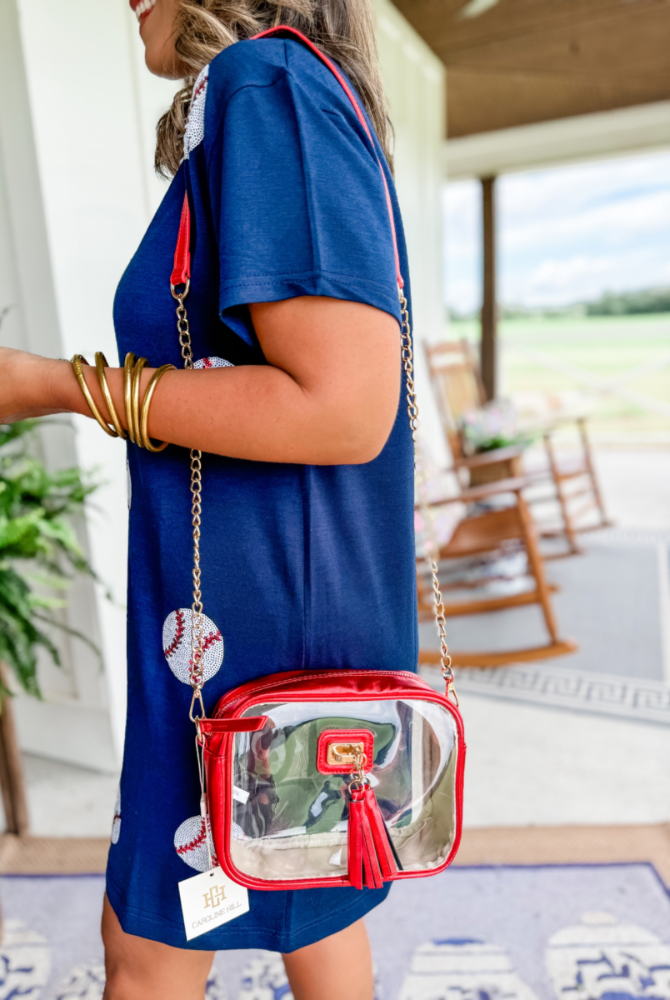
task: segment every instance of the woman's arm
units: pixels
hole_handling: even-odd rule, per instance
[[[400,336],[397,321],[387,313],[367,305],[327,298],[309,296],[250,306],[253,323],[268,365],[191,371],[170,371],[162,378],[153,397],[148,428],[151,438],[216,454],[259,461],[326,465],[366,463],[379,455],[391,431],[397,410],[400,381]],[[91,414],[68,362],[51,360],[4,348],[0,353],[0,422],[59,412]],[[107,369],[108,384],[121,422],[125,425],[122,369]],[[108,415],[93,367],[85,370],[87,384],[103,415]],[[154,369],[146,369],[142,378],[142,396]]]

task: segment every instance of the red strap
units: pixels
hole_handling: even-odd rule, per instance
[[[369,141],[380,171],[384,188],[393,241],[397,283],[400,290],[405,286],[401,271],[392,203],[385,173],[375,147],[374,141],[364,114],[354,94],[337,66],[312,42],[298,30],[290,27],[279,25],[253,36],[253,41],[283,32],[291,34],[309,48],[333,74],[344,90]],[[181,217],[173,271],[171,278],[172,285],[185,284],[190,277],[190,212],[187,193],[185,194]]]
[[[180,221],[178,237],[175,251],[173,271],[171,277],[171,285],[175,287],[179,285],[186,285],[190,278],[190,210],[187,191],[184,196]]]

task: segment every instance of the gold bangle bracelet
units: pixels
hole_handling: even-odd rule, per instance
[[[149,410],[153,395],[159,381],[167,371],[176,370],[175,366],[171,364],[165,364],[157,369],[152,375],[147,387],[142,404],[140,419],[140,440],[143,447],[152,452],[159,452],[167,448],[168,442],[163,442],[159,445],[154,445],[151,440],[148,434],[148,424]]]
[[[126,356],[124,364],[124,401],[126,413],[126,418],[128,438],[132,443],[136,443],[132,415],[132,378],[135,362],[135,355],[130,351]]]
[[[140,432],[140,403],[141,375],[143,370],[147,363],[147,358],[141,357],[136,360],[132,373],[131,380],[131,409],[135,442],[140,447],[144,447]]]
[[[75,376],[93,416],[108,435],[115,438],[118,437],[117,431],[108,425],[97,406],[88,387],[84,376],[83,369],[84,365],[89,366],[87,361],[81,354],[75,354],[71,361],[72,366]]]
[[[95,359],[96,372],[101,391],[111,417],[112,423],[119,438],[125,439],[126,434],[120,421],[108,386],[105,369],[109,366],[105,355],[101,352],[96,352]]]

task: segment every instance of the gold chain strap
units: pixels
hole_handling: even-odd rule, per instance
[[[191,474],[190,487],[192,500],[191,505],[191,515],[193,546],[193,568],[192,572],[193,592],[191,631],[191,660],[189,678],[193,692],[189,715],[191,721],[195,722],[206,715],[202,696],[202,688],[204,684],[203,611],[201,584],[200,549],[202,502],[202,452],[197,449],[190,449],[190,464]],[[184,300],[190,288],[188,281],[183,291],[179,292],[172,286],[172,294],[177,302],[176,314],[180,348],[185,370],[193,369],[193,351],[188,318]],[[201,715],[195,716],[196,702]]]
[[[348,784],[348,788],[350,792],[357,786],[361,788],[370,783],[365,771],[367,764],[367,756],[362,750],[357,750],[355,754],[354,762],[350,776],[350,780]]]
[[[441,668],[447,689],[447,696],[452,695],[458,705],[458,697],[455,690],[451,657],[448,650],[445,615],[436,559],[439,552],[439,542],[435,535],[429,509],[429,501],[424,461],[417,436],[419,413],[414,378],[413,355],[411,333],[407,300],[399,287],[399,297],[401,313],[401,355],[406,381],[407,410],[414,449],[414,465],[420,511],[426,533],[425,552],[425,559],[427,570],[431,575],[435,617],[440,645]]]

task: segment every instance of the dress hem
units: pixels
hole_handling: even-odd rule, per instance
[[[326,912],[324,916],[295,928],[289,933],[282,932],[278,933],[260,926],[235,927],[233,922],[214,929],[191,941],[186,941],[183,926],[145,910],[130,905],[125,901],[124,894],[107,873],[106,882],[107,898],[125,933],[186,950],[219,951],[261,949],[285,954],[313,944],[346,928],[361,918],[386,899],[391,887],[389,882],[381,890],[361,890],[359,898],[351,905],[334,914]]]

